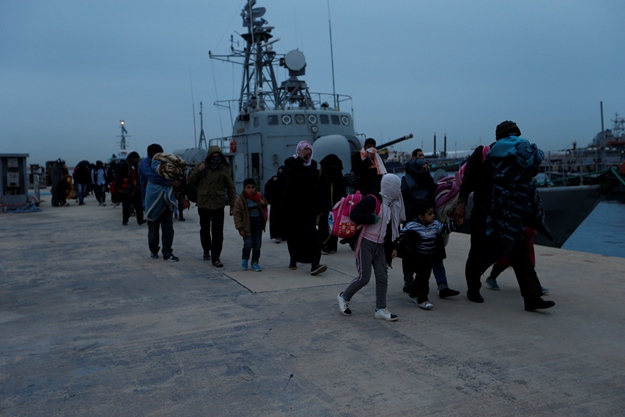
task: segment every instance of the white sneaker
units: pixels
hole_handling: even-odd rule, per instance
[[[426,310],[430,310],[433,308],[433,304],[432,304],[427,300],[422,302],[418,302],[416,298],[411,298],[411,300],[415,303],[421,308]]]
[[[337,297],[339,308],[342,314],[346,316],[351,316],[352,313],[349,307],[349,301],[345,300],[342,295],[342,291]]]
[[[391,313],[388,309],[389,308],[385,308],[383,309],[376,309],[374,315],[375,318],[379,319],[383,319],[389,321],[397,321],[398,317],[397,315]]]

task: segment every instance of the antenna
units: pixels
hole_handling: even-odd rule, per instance
[[[192,102],[193,124],[194,130],[194,147],[197,147],[197,141],[196,122],[194,104],[194,100],[193,87],[191,74],[189,74],[190,84],[191,88]]]
[[[335,83],[334,61],[333,54],[333,46],[332,29],[331,25],[330,6],[329,0],[327,0],[328,13],[329,27],[330,45],[331,57],[332,82],[333,89],[334,109],[336,110],[340,110],[338,107],[338,102],[336,94]]]
[[[202,143],[204,144],[204,148],[208,149],[207,148],[206,140],[203,128],[203,114],[202,107],[203,105],[201,100],[200,103],[200,113],[201,127],[199,141],[198,147],[202,148]]]

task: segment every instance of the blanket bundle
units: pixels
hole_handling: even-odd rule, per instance
[[[157,153],[153,158],[153,167],[155,165],[154,161],[159,161],[158,167],[156,171],[160,176],[170,181],[183,179],[187,173],[187,163],[181,158],[173,154],[167,153]]]

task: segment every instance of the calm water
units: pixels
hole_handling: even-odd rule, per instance
[[[581,251],[598,254],[625,258],[625,203],[617,201],[603,201],[595,209],[567,241],[564,245],[562,249]]]

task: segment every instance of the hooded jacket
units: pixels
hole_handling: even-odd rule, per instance
[[[230,166],[223,154],[219,146],[210,146],[205,161],[205,169],[201,172],[198,165],[189,176],[188,181],[189,185],[197,186],[197,207],[204,209],[220,209],[228,205],[234,207],[236,192],[230,171]],[[218,168],[212,170],[209,164],[210,156],[217,151],[222,157],[222,162]]]

